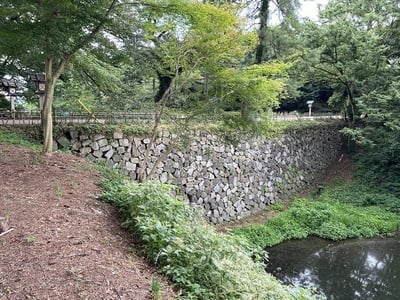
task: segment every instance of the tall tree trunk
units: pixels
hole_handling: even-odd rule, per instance
[[[58,67],[54,73],[53,70],[53,57],[47,57],[45,64],[45,94],[43,107],[42,126],[44,139],[43,146],[43,153],[49,153],[53,151],[53,126],[52,107],[54,96],[54,92],[56,81],[59,77],[63,71],[68,61],[67,57],[61,61]]]
[[[53,130],[52,109],[52,105],[54,94],[54,88],[55,82],[53,76],[52,68],[53,60],[52,58],[47,58],[45,65],[45,76],[46,80],[45,87],[46,85],[45,91],[45,95],[43,109],[43,118],[42,122],[43,126],[43,137],[44,135],[43,151],[45,153],[49,153],[53,151]]]
[[[255,62],[256,64],[260,64],[262,63],[264,58],[265,48],[266,47],[265,43],[267,28],[267,24],[269,16],[269,1],[271,0],[261,0],[261,5],[259,18],[260,20],[260,25],[258,37],[259,37],[259,41],[256,49]]]

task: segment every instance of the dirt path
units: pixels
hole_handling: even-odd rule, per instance
[[[120,227],[117,213],[114,208],[96,199],[102,193],[98,185],[99,175],[84,160],[67,154],[55,153],[50,156],[43,156],[39,153],[23,148],[19,148],[0,144],[0,217],[4,217],[0,231],[0,269],[0,299],[153,299],[151,283],[156,274],[153,267],[148,265],[143,259],[135,254],[140,247],[133,242],[133,238]],[[163,287],[164,299],[173,299],[174,293],[165,281]]]

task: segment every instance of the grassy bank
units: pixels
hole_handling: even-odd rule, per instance
[[[398,230],[400,226],[400,199],[390,193],[374,189],[363,183],[357,181],[350,183],[337,183],[327,188],[316,199],[298,199],[292,202],[288,209],[279,214],[271,220],[263,224],[257,224],[231,230],[237,236],[244,237],[254,246],[264,247],[278,244],[286,240],[304,238],[311,235],[333,240],[341,240],[349,238],[362,237],[368,238],[383,235],[389,235]]]

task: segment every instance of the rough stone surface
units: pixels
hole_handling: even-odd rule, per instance
[[[312,127],[292,132],[275,139],[252,139],[241,141],[234,145],[229,144],[220,137],[203,131],[193,133],[190,144],[170,153],[166,159],[158,165],[152,177],[164,182],[168,182],[178,185],[186,194],[191,204],[204,207],[206,219],[213,223],[222,223],[242,218],[303,190],[318,179],[326,169],[341,153],[342,145],[339,124],[326,124],[318,127]],[[150,149],[150,157],[148,166],[141,166],[151,139],[137,137],[127,138],[120,132],[116,132],[111,139],[99,134],[92,137],[75,133],[70,141],[72,151],[91,160],[105,160],[108,167],[120,167],[131,179],[136,179],[142,167],[149,173],[156,161],[175,137],[170,132],[162,132]]]

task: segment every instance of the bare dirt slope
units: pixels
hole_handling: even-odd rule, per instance
[[[151,283],[155,273],[154,268],[134,253],[140,246],[133,242],[133,237],[121,228],[116,209],[96,199],[102,193],[98,185],[99,175],[84,160],[74,156],[60,153],[55,153],[50,156],[46,156],[28,149],[0,144],[0,218],[0,258],[0,299],[153,299]],[[168,284],[164,283],[163,291],[164,295],[163,299],[172,299],[174,295]]]

